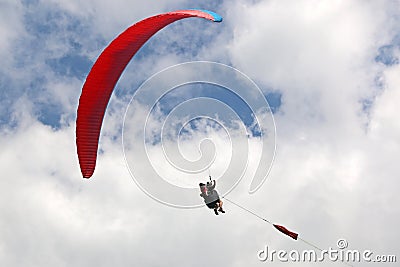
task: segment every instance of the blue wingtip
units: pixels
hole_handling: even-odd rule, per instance
[[[222,22],[223,19],[222,16],[221,16],[218,14],[214,12],[206,10],[202,10],[202,11],[207,13],[214,17],[214,21],[217,22]]]
[[[192,9],[195,10],[201,11],[207,13],[213,17],[214,18],[214,22],[222,22],[223,18],[218,14],[212,11],[201,9]]]

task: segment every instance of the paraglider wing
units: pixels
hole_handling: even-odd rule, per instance
[[[198,17],[210,20],[216,22],[222,21],[222,18],[217,14],[213,12],[205,10],[180,10],[162,14],[147,18],[131,26],[122,33],[109,44],[101,54],[93,66],[83,86],[82,93],[79,100],[79,104],[77,113],[76,134],[76,140],[77,150],[81,171],[84,178],[91,178],[95,168],[100,132],[102,123],[106,108],[114,88],[123,71],[131,59],[144,43],[153,35],[164,27],[173,22],[182,19],[192,17]]]
[[[273,224],[274,227],[281,232],[296,240],[297,240],[298,236],[298,234],[291,231],[287,229],[283,226],[275,224]]]

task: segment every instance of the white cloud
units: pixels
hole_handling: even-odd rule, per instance
[[[335,120],[339,118],[345,123],[344,119],[348,118],[350,124],[359,119],[353,116],[360,108],[357,104],[360,98],[370,96],[372,84],[376,71],[373,62],[377,47],[387,40],[377,40],[375,36],[381,36],[381,32],[385,22],[385,6],[378,6],[372,3],[368,5],[355,1],[329,3],[327,2],[299,1],[294,4],[284,4],[278,1],[268,1],[244,8],[240,3],[227,14],[233,18],[240,16],[248,18],[234,25],[233,29],[235,34],[230,46],[232,60],[235,66],[251,74],[266,84],[283,92],[283,111],[291,118],[295,117],[299,118],[299,123],[294,123],[295,127],[301,127],[305,119],[317,123]]]
[[[0,47],[0,56],[3,60],[2,59],[3,63],[12,63],[8,61],[5,62],[3,61],[12,58],[8,53],[4,53],[9,50],[12,44],[19,36],[24,34],[24,31],[22,23],[22,8],[20,2],[10,1],[0,2],[0,34],[1,38]]]

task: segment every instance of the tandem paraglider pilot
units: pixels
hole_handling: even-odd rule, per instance
[[[215,180],[211,181],[211,175],[210,177],[209,175],[210,181],[211,182],[207,182],[207,184],[201,183],[199,185],[201,193],[200,195],[204,200],[204,201],[208,208],[213,209],[216,215],[220,215],[219,214],[218,212],[225,213],[225,212],[222,207],[223,203],[220,199],[219,196],[218,192],[215,190],[216,182]]]

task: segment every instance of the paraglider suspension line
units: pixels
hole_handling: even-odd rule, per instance
[[[270,224],[273,224],[270,221],[265,218],[262,217],[250,210],[240,205],[225,197],[222,197],[226,200],[232,204],[242,209],[243,210],[244,210],[256,217]]]

